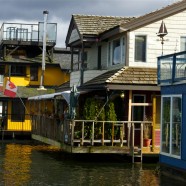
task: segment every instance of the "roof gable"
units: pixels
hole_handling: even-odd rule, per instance
[[[67,35],[66,42],[67,45],[78,40],[82,39],[83,36],[95,37],[99,36],[100,33],[104,32],[109,29],[121,24],[131,21],[135,17],[124,17],[110,16],[106,16],[88,15],[72,15],[72,17]]]

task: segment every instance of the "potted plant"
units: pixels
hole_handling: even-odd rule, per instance
[[[145,122],[143,131],[144,137],[143,143],[144,147],[149,147],[152,139],[151,138],[151,123],[146,123]]]

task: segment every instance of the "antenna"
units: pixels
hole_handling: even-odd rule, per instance
[[[44,12],[43,10],[44,20],[43,35],[43,45],[42,60],[42,70],[41,75],[40,86],[38,90],[47,90],[45,89],[43,83],[44,85],[44,80],[45,64],[46,48],[46,40],[47,24],[47,17],[49,13],[49,12],[45,10]]]

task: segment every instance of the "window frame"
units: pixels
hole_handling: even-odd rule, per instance
[[[182,128],[182,112],[183,114],[182,107],[182,100],[183,102],[182,96],[181,94],[178,94],[174,95],[165,95],[161,96],[161,144],[160,153],[167,156],[172,157],[179,159],[181,159],[181,150],[182,142],[181,144]],[[174,107],[173,99],[176,98],[180,98],[181,100],[180,104],[181,106],[181,113],[179,113],[180,115],[180,133],[179,131],[180,139],[180,148],[179,155],[174,154],[173,151],[173,141],[174,137],[172,136],[174,124],[173,117],[173,111]],[[165,131],[163,128],[163,123],[164,117],[163,119],[164,103],[164,98],[170,98],[170,108],[169,112],[170,116],[169,121],[170,124],[169,129],[168,147],[168,152],[163,151],[163,135]]]
[[[186,51],[186,36],[180,36],[180,53],[182,51]],[[182,48],[182,42],[181,42],[184,37],[185,41],[185,45],[183,50]]]
[[[124,36],[121,37],[117,38],[116,38],[108,42],[108,66],[113,66],[121,64],[125,64],[125,60],[126,62],[125,58],[126,50],[125,52],[126,48],[126,40]],[[114,62],[114,43],[116,42],[119,41],[120,45],[119,44],[120,48],[119,54],[120,52],[119,57],[119,58],[118,62]]]
[[[39,67],[35,65],[31,65],[30,68],[30,81],[38,81],[38,77]],[[33,70],[33,71],[32,72],[32,70]]]
[[[136,34],[134,38],[134,61],[137,62],[143,62],[143,63],[147,62],[147,35],[137,34]],[[145,43],[145,47],[144,51],[145,49],[145,53],[142,57],[138,57],[143,59],[136,59],[137,52],[138,53],[140,52],[136,50],[137,48],[136,49],[136,44],[137,40],[135,39],[138,37],[144,37],[145,38],[144,45]],[[141,48],[140,50],[142,50]]]
[[[26,66],[22,65],[11,65],[11,76],[17,76],[24,77],[26,74]]]

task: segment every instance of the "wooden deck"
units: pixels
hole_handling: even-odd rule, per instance
[[[134,161],[135,157],[140,157],[142,160],[142,156],[146,155],[153,156],[159,156],[159,146],[156,145],[155,140],[155,131],[153,128],[153,123],[150,121],[104,121],[82,120],[67,120],[61,123],[53,118],[43,118],[43,116],[32,116],[32,138],[41,142],[59,147],[64,151],[70,153],[89,153],[116,154],[120,154],[132,156]],[[152,128],[152,132],[151,136],[153,137],[150,147],[144,147],[143,141],[144,125],[147,124]]]

